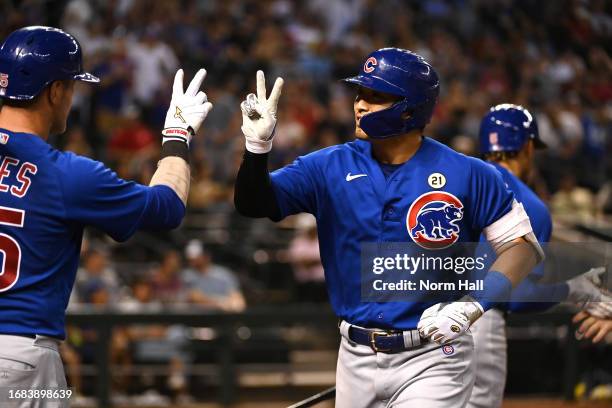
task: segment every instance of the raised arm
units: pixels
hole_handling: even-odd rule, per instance
[[[212,108],[212,104],[208,102],[206,94],[199,90],[206,75],[206,69],[199,69],[185,92],[183,83],[184,77],[183,69],[179,69],[175,76],[171,101],[166,117],[163,131],[162,148],[162,154],[157,169],[150,182],[149,186],[164,185],[170,187],[186,206],[190,184],[189,147],[192,136],[196,134],[204,119]]]
[[[267,217],[274,220],[281,219],[280,210],[272,186],[268,169],[268,154],[271,149],[277,120],[277,107],[283,84],[283,78],[277,78],[269,98],[266,98],[266,92],[265,77],[263,71],[257,71],[257,95],[250,93],[241,104],[242,115],[243,119],[242,131],[245,137],[245,153],[236,179],[234,201],[237,211],[243,215],[256,218]]]

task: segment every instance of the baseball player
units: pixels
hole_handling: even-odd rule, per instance
[[[543,277],[544,268],[540,263],[513,291],[509,302],[499,304],[484,314],[471,328],[474,340],[476,363],[476,378],[468,406],[472,408],[494,408],[501,407],[506,376],[507,350],[504,315],[508,312],[531,312],[547,310],[559,301],[566,300],[577,303],[585,310],[600,316],[609,315],[612,310],[607,310],[606,302],[612,301],[594,282],[598,282],[605,268],[596,268],[589,272],[567,281],[554,284],[542,284],[537,282]],[[479,135],[481,152],[489,163],[499,171],[504,181],[528,214],[535,235],[541,244],[550,242],[552,223],[549,212],[545,204],[525,183],[532,169],[534,161],[534,150],[546,147],[539,137],[537,123],[534,116],[524,107],[507,103],[492,107],[482,120]]]
[[[314,214],[317,220],[321,254],[331,303],[340,320],[341,343],[336,374],[336,407],[464,407],[467,403],[473,383],[473,343],[468,328],[484,312],[509,295],[512,289],[543,256],[523,208],[505,187],[499,173],[482,161],[464,156],[422,134],[430,119],[439,94],[439,81],[435,69],[416,53],[396,48],[385,48],[373,52],[366,59],[358,75],[344,80],[358,89],[354,103],[356,141],[313,152],[270,174],[267,169],[268,153],[272,149],[278,102],[284,80],[277,79],[268,98],[263,71],[257,72],[257,93],[248,95],[241,106],[246,149],[235,185],[235,204],[238,212],[251,217],[267,217],[277,222],[288,215],[304,212]],[[477,241],[483,231],[499,255],[485,279],[483,293],[479,296],[457,292],[453,302],[434,304],[430,301],[400,302],[366,302],[361,300],[360,247],[363,243],[404,242],[430,249],[462,242]],[[417,221],[426,213],[430,214],[434,205],[447,210],[454,217],[451,225],[420,228]],[[446,275],[441,271],[428,271],[428,279],[442,281]]]
[[[43,389],[66,389],[66,382],[58,348],[59,341],[65,337],[64,328],[65,312],[77,269],[84,226],[94,226],[118,241],[125,241],[138,229],[175,229],[182,222],[190,182],[189,143],[212,107],[203,92],[198,91],[207,71],[200,70],[184,93],[182,69],[176,73],[172,97],[163,132],[161,160],[149,186],[123,180],[101,163],[71,153],[58,151],[45,142],[49,136],[64,132],[76,81],[97,83],[100,79],[82,70],[81,46],[73,36],[56,28],[33,26],[20,29],[10,34],[0,48],[0,96],[2,100],[0,116],[0,250],[3,256],[0,274],[0,395],[3,404],[16,390]],[[16,405],[22,407],[58,406],[44,400],[28,400]]]

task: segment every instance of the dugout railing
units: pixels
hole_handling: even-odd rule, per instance
[[[213,356],[219,377],[216,400],[223,405],[229,405],[236,401],[238,394],[236,354],[245,346],[237,334],[239,328],[267,328],[294,326],[303,326],[318,332],[332,343],[338,339],[337,320],[328,306],[303,305],[299,306],[267,307],[253,307],[242,313],[234,314],[189,310],[137,313],[115,312],[111,310],[83,309],[71,312],[67,317],[67,324],[97,329],[99,343],[96,347],[95,365],[96,379],[95,383],[98,406],[111,407],[111,372],[112,368],[109,364],[112,327],[136,324],[179,324],[191,327],[206,327],[215,329],[216,340],[210,352]],[[571,310],[556,309],[557,311],[540,314],[512,315],[508,320],[509,342],[519,337],[531,337],[536,333],[548,333],[548,340],[557,343],[563,354],[558,356],[558,360],[562,360],[562,386],[564,398],[573,399],[573,389],[578,379],[578,365],[580,349],[574,335],[574,329],[571,324]]]

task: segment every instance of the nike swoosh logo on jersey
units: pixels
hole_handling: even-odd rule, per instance
[[[364,177],[368,175],[366,174],[359,174],[351,175],[350,171],[346,176],[346,181],[349,182],[357,178]]]

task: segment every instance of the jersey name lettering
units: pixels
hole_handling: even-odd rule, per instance
[[[9,192],[13,195],[20,198],[24,197],[27,193],[31,185],[31,179],[30,175],[35,175],[37,172],[37,166],[29,162],[25,162],[20,165],[20,160],[9,156],[5,156],[0,163],[0,192]],[[16,181],[13,185],[6,184],[6,178],[10,177],[12,172],[16,172]]]

